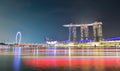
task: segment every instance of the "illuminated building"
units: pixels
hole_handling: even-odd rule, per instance
[[[102,41],[102,22],[95,22],[91,24],[73,24],[63,25],[64,27],[68,27],[69,29],[69,40],[73,40],[71,41],[76,42],[76,36],[77,38],[76,32],[77,34],[76,28],[79,27],[80,27],[80,31],[81,37],[80,35],[82,41],[83,40],[88,40],[89,38],[89,26],[92,26],[93,27],[93,31],[94,39],[95,42]],[[72,37],[73,37],[73,38],[72,39]]]
[[[94,41],[102,41],[102,23],[100,22],[95,22],[94,24],[93,22],[93,27],[94,37]]]
[[[21,40],[21,33],[19,32],[17,32],[16,37],[16,43],[12,45],[12,44],[9,45],[15,46],[28,47],[26,46],[34,47],[32,46],[42,47],[46,47],[48,45],[50,46],[63,47],[75,46],[76,47],[89,47],[87,46],[94,47],[98,46],[101,47],[120,47],[120,38],[116,38],[106,39],[103,40],[102,29],[102,22],[93,22],[95,23],[87,24],[73,24],[63,25],[64,27],[68,27],[69,29],[68,40],[64,41],[50,41],[50,40],[49,38],[45,38],[46,42],[46,44],[20,44]],[[89,34],[89,27],[90,27],[94,28],[92,29],[93,33],[92,32],[93,36],[93,41],[91,38],[90,40]],[[78,41],[76,41],[77,36],[78,38],[77,34],[77,30],[75,29],[80,28],[80,33],[79,31],[80,35],[80,39],[79,37],[80,40]]]

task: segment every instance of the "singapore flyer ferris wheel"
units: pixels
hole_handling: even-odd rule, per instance
[[[15,42],[18,44],[22,43],[21,42],[21,32],[17,32]]]

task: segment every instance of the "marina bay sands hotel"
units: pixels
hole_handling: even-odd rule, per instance
[[[76,28],[79,27],[80,29],[80,35],[81,33],[80,39],[83,40],[88,40],[89,38],[89,27],[92,26],[93,28],[93,32],[94,40],[95,42],[99,42],[102,41],[102,22],[93,22],[95,23],[87,24],[73,24],[63,25],[64,27],[68,27],[69,29],[69,35],[68,39],[71,41],[76,42],[77,35],[75,34],[77,33]]]

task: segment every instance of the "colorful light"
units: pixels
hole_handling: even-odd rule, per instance
[[[16,37],[16,43],[19,44],[21,43],[21,32],[17,32]]]

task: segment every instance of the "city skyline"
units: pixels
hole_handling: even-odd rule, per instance
[[[45,42],[44,39],[46,37],[50,38],[54,40],[67,40],[68,38],[68,28],[65,28],[61,25],[73,23],[82,24],[92,23],[96,21],[100,21],[103,22],[103,38],[118,37],[120,36],[119,30],[120,30],[119,25],[120,27],[120,20],[119,22],[120,16],[120,11],[119,6],[120,8],[119,1],[117,0],[111,0],[107,1],[103,0],[98,1],[92,0],[14,0],[8,1],[10,0],[3,0],[5,1],[0,1],[0,42],[14,42],[15,40],[16,33],[20,31],[22,34],[21,44],[22,43],[43,43]]]

